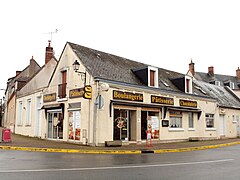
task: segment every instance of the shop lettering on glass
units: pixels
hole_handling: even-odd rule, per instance
[[[47,102],[56,101],[56,93],[51,93],[53,94],[48,94],[43,96],[43,102]]]
[[[113,99],[117,99],[122,100],[132,101],[143,102],[143,94],[136,93],[126,92],[118,91],[114,90],[113,93]]]
[[[123,127],[127,127],[126,126],[127,119],[123,117],[117,117],[115,120],[116,123],[117,121],[117,127],[120,129],[125,128]]]
[[[161,96],[157,96],[151,95],[151,103],[164,104],[170,105],[174,105],[174,99],[173,98],[163,97]]]
[[[179,104],[180,106],[189,107],[197,108],[197,102],[196,101],[184,100],[180,99],[179,102]]]

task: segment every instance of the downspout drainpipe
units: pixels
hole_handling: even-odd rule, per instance
[[[92,138],[93,138],[92,141],[92,145],[95,146],[96,146],[96,130],[97,116],[98,110],[97,106],[98,108],[98,102],[97,104],[96,100],[99,94],[99,82],[97,79],[96,83],[96,87],[97,95],[95,99],[94,100],[94,107],[93,122],[93,126],[92,133],[93,131]]]

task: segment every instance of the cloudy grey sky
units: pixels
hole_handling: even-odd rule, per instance
[[[54,48],[56,56],[58,59],[67,41],[79,44],[88,47],[159,67],[183,73],[187,72],[191,57],[195,63],[196,71],[207,72],[208,66],[214,66],[216,74],[220,74],[235,75],[235,71],[240,64],[240,4],[239,0],[100,0],[21,0],[9,0],[0,2],[0,10],[1,24],[0,33],[1,65],[0,88],[1,89],[6,87],[7,79],[14,76],[16,70],[23,70],[28,64],[32,56],[42,66],[44,62],[45,49],[51,36],[50,33],[58,29],[58,33],[52,33],[52,44]],[[4,91],[0,91],[1,98]]]

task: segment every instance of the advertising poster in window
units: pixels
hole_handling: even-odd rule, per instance
[[[158,116],[150,116],[151,121],[152,125],[152,138],[154,139],[158,139],[159,137],[159,121]]]
[[[75,123],[75,140],[80,140],[80,111],[74,111],[73,114],[73,120]]]
[[[69,136],[68,138],[72,140],[80,140],[80,135],[81,131],[80,126],[80,111],[73,111],[69,112]]]

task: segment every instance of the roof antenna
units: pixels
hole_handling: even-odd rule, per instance
[[[52,43],[52,35],[58,32],[58,29],[54,29],[56,30],[51,32],[45,33],[43,34],[50,34],[50,40]]]

